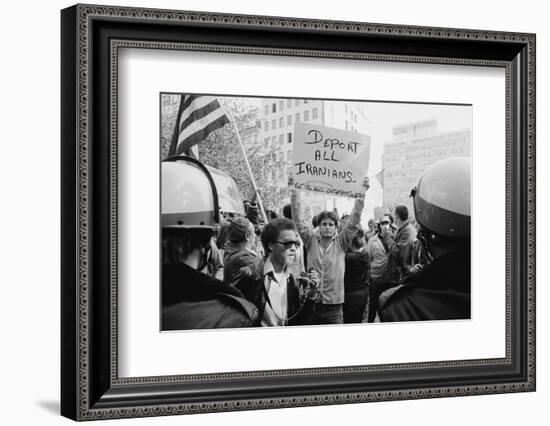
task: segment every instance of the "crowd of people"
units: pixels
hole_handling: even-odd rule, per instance
[[[300,191],[293,188],[292,178],[290,203],[281,208],[281,217],[274,211],[267,212],[267,222],[262,220],[257,204],[246,201],[244,215],[226,215],[217,222],[212,214],[204,220],[175,220],[173,215],[163,216],[162,330],[204,328],[308,325],[449,319],[466,319],[470,317],[470,183],[469,164],[461,159],[428,168],[412,193],[416,214],[414,220],[406,205],[399,205],[379,219],[370,219],[365,230],[360,224],[364,203],[362,199],[356,199],[351,213],[340,216],[334,211],[324,211],[311,218],[304,218]],[[363,187],[368,197],[369,179],[365,178]]]

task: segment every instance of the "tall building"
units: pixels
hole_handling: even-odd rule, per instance
[[[272,157],[271,162],[273,166],[267,171],[267,178],[271,184],[280,187],[286,187],[288,180],[288,176],[292,161],[294,126],[296,122],[307,122],[340,129],[367,134],[369,124],[367,119],[364,105],[358,102],[336,101],[327,101],[315,99],[289,99],[266,98],[262,99],[258,118],[260,122],[259,141],[263,144],[265,152]],[[304,203],[307,207],[305,214],[306,216],[314,215],[327,208],[326,196],[308,193],[304,193]]]
[[[430,165],[441,159],[458,156],[471,157],[471,131],[467,129],[451,132],[439,133],[437,120],[426,120],[393,127],[393,139],[385,144],[382,160],[383,174],[383,206],[386,211],[392,211],[397,204],[405,204],[413,216],[414,212],[412,200],[409,196],[411,189],[415,187],[423,171]]]

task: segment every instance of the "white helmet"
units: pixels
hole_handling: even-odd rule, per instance
[[[161,205],[162,227],[166,229],[213,229],[218,220],[218,197],[214,182],[207,168],[199,162],[189,157],[171,157],[161,163],[161,186],[162,190],[161,199]]]
[[[471,162],[469,158],[461,157],[453,157],[436,162],[425,170],[419,180],[417,187],[413,192],[415,216],[421,226],[439,235],[446,237],[470,238],[471,208]]]

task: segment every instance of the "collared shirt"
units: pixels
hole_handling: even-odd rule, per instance
[[[282,326],[286,325],[288,313],[288,306],[287,283],[291,273],[289,268],[285,267],[281,273],[275,273],[271,260],[269,258],[265,261],[263,273],[263,283],[267,291],[268,298],[261,323],[262,326]]]
[[[311,267],[320,274],[321,278],[320,292],[322,304],[339,304],[344,303],[345,252],[350,245],[357,228],[356,224],[350,221],[346,225],[343,229],[332,238],[326,249],[323,249],[321,245],[321,237],[318,231],[307,233],[302,232],[302,236],[307,252],[308,271]]]

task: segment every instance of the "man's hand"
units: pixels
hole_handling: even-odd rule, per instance
[[[362,187],[364,188],[365,192],[369,190],[370,186],[370,182],[369,177],[365,177],[362,183]]]
[[[294,181],[292,173],[289,173],[288,180],[288,185],[291,189],[294,185]]]
[[[382,236],[382,237],[386,237],[387,235],[391,235],[391,229],[389,224],[384,224],[380,226],[380,232]]]
[[[409,268],[409,271],[408,271],[410,275],[415,274],[421,271],[422,270],[422,266],[421,264],[417,264]]]
[[[314,270],[310,270],[307,274],[307,278],[308,282],[307,288],[305,290],[305,295],[307,299],[313,300],[317,300],[320,294],[319,285],[320,287],[320,276],[318,272]]]
[[[319,273],[315,270],[312,269],[308,274],[308,278],[313,282],[315,283],[316,287],[319,285],[320,281],[320,277]]]

